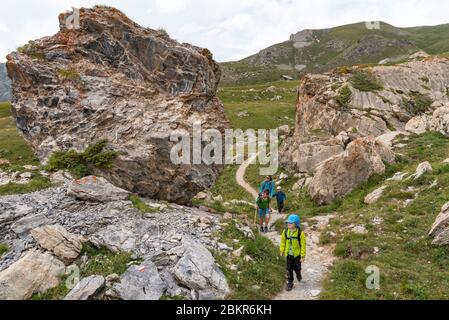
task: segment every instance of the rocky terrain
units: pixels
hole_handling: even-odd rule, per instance
[[[311,197],[319,204],[329,203],[346,195],[365,182],[375,174],[381,174],[386,170],[382,162],[393,163],[396,159],[391,150],[393,140],[400,135],[417,134],[433,131],[448,135],[449,118],[448,114],[449,102],[449,59],[428,58],[422,61],[412,61],[395,66],[380,66],[372,68],[351,68],[318,75],[308,74],[301,83],[298,94],[295,132],[284,142],[281,153],[281,164],[292,171],[314,176],[309,189]],[[362,142],[365,137],[372,140],[367,144]]]
[[[11,87],[10,80],[7,75],[6,68],[5,64],[1,63],[0,64],[0,102],[9,101],[11,100]]]
[[[144,214],[133,207],[131,202],[127,200],[128,193],[97,177],[87,177],[79,181],[75,180],[64,185],[25,195],[0,197],[0,236],[10,249],[0,260],[0,299],[26,299],[59,285],[59,277],[75,265],[79,267],[90,263],[87,255],[82,253],[83,246],[89,243],[98,248],[106,248],[114,252],[129,252],[134,262],[123,275],[110,275],[111,281],[100,275],[91,275],[82,279],[66,298],[76,300],[100,298],[115,298],[129,300],[156,300],[164,296],[181,296],[185,299],[220,299],[231,293],[227,281],[209,250],[218,252],[226,246],[217,242],[215,233],[221,230],[221,217],[202,210],[147,200],[147,204],[155,209],[154,213]]]
[[[363,22],[333,28],[318,30],[304,30],[290,36],[289,40],[266,48],[254,55],[236,62],[222,63],[223,75],[222,84],[227,85],[262,83],[279,80],[282,75],[287,75],[296,79],[307,73],[318,73],[325,72],[340,66],[350,66],[358,64],[386,64],[401,61],[410,55],[418,52],[418,55],[449,53],[448,38],[448,31],[449,25],[443,25],[428,27],[400,28],[381,22],[367,25]]]
[[[221,103],[216,95],[221,70],[208,50],[185,44],[181,44],[171,39],[164,33],[139,26],[116,9],[98,6],[91,9],[80,9],[80,29],[66,29],[66,19],[71,13],[59,15],[60,33],[33,41],[7,56],[7,70],[12,81],[13,113],[18,129],[44,164],[55,151],[82,150],[102,140],[108,140],[107,148],[118,155],[110,168],[93,168],[95,174],[103,176],[116,185],[129,191],[153,198],[184,204],[200,191],[211,186],[222,170],[221,165],[189,165],[175,166],[170,159],[170,152],[175,143],[169,140],[172,132],[191,133],[194,119],[200,121],[204,129],[214,128],[222,132],[229,126]]]

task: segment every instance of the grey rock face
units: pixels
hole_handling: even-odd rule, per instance
[[[437,217],[428,235],[435,239],[431,242],[435,245],[449,245],[449,203],[446,203],[442,208],[440,213]]]
[[[126,200],[130,197],[130,192],[114,186],[104,178],[100,177],[93,176],[89,176],[79,180],[73,180],[69,185],[68,191],[68,195],[69,195],[81,200],[105,203],[115,201],[119,201]]]
[[[177,143],[170,140],[172,132],[192,134],[194,119],[202,123],[203,130],[215,129],[222,133],[229,127],[222,104],[216,94],[221,73],[209,50],[176,42],[161,32],[139,26],[116,9],[104,8],[87,9],[81,8],[80,13],[80,30],[67,30],[64,23],[69,13],[60,14],[61,29],[57,35],[35,40],[33,50],[42,54],[43,59],[34,59],[25,53],[14,52],[8,56],[7,68],[9,75],[13,80],[13,115],[19,130],[33,148],[39,159],[45,162],[54,151],[71,149],[82,151],[89,145],[105,139],[109,142],[107,148],[117,152],[118,156],[110,169],[96,169],[94,174],[104,177],[120,188],[151,198],[186,204],[199,192],[211,186],[223,169],[223,165],[175,165],[170,158],[170,152]]]
[[[11,100],[11,82],[7,74],[5,64],[1,63],[0,64],[0,102],[9,101]]]
[[[213,290],[216,298],[224,298],[230,291],[225,276],[215,263],[214,258],[208,250],[197,242],[192,241],[189,237],[184,237],[182,246],[184,251],[181,258],[172,270],[173,275],[184,285],[196,291],[201,291],[209,289]]]
[[[131,266],[120,278],[120,282],[115,284],[107,294],[112,297],[124,300],[159,300],[166,290],[166,285],[162,280],[155,265],[150,261],[148,260],[137,266],[135,265]]]
[[[26,234],[27,233],[31,230],[50,223],[50,221],[45,215],[41,214],[39,214],[35,215],[27,216],[19,220],[11,226],[11,229],[16,233],[20,235]]]
[[[100,276],[91,276],[81,280],[69,293],[63,300],[89,300],[94,297],[103,289],[105,285],[105,281],[104,277]]]

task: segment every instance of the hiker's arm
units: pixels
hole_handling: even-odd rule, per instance
[[[281,237],[280,250],[281,256],[284,256],[285,252],[285,244],[286,240],[285,231],[283,231]]]
[[[301,243],[301,257],[303,260],[306,256],[306,237],[304,232],[302,232],[301,235],[300,239]]]

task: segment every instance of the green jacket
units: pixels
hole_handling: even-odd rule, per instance
[[[292,243],[293,247],[293,251],[295,258],[300,256],[305,259],[306,253],[306,238],[304,232],[301,231],[301,235],[300,235],[298,240],[298,237],[299,229],[296,229],[291,236],[291,240],[288,239],[288,235],[286,235],[286,232],[291,233],[289,229],[287,229],[283,231],[281,238],[280,251],[282,255],[287,256],[290,250],[290,242]]]
[[[269,208],[270,203],[270,199],[267,197],[267,198],[263,199],[265,198],[258,198],[257,202],[258,208],[262,209],[266,209]]]

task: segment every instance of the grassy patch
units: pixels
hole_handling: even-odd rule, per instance
[[[77,178],[81,178],[91,174],[93,167],[99,168],[108,169],[112,166],[112,163],[118,154],[114,151],[104,151],[107,141],[103,140],[93,145],[90,145],[84,152],[80,153],[73,150],[65,152],[55,152],[50,158],[46,169],[49,171],[68,170]]]
[[[68,68],[70,69],[59,69],[58,72],[58,76],[65,79],[76,80],[80,79],[80,75],[76,70],[72,69]]]
[[[404,97],[403,98],[402,103],[405,108],[411,113],[415,115],[417,115],[425,112],[429,110],[433,102],[433,101],[428,95],[417,92],[412,92],[409,97],[408,99]]]
[[[350,80],[354,88],[361,91],[368,92],[379,91],[383,89],[383,87],[379,82],[379,81],[376,77],[373,72],[370,71],[365,69],[366,70],[360,70],[353,72],[352,76],[351,76]]]
[[[242,233],[236,228],[234,223],[230,223],[230,225],[222,232],[220,241],[232,246],[237,246],[232,241],[233,238],[239,240],[238,247],[244,246],[245,248],[241,258],[227,256],[216,253],[216,258],[227,278],[233,292],[228,299],[233,300],[264,300],[273,298],[281,289],[285,282],[285,261],[279,255],[278,249],[270,241],[257,233],[255,240],[246,239]],[[234,264],[238,266],[240,273],[230,270],[229,265]],[[243,258],[246,254],[255,260],[252,262],[246,262]]]
[[[141,212],[142,213],[152,213],[159,212],[159,209],[153,208],[148,205],[139,197],[135,195],[131,195],[133,196],[130,196],[130,200],[132,203],[134,208],[135,208]]]
[[[0,243],[0,257],[8,251],[8,246],[6,244]]]
[[[20,54],[24,54],[34,59],[44,59],[45,57],[45,55],[34,41],[29,41],[29,43],[17,48],[17,52],[19,52]]]
[[[11,183],[4,185],[0,186],[0,196],[9,195],[30,193],[49,188],[53,186],[53,185],[49,179],[40,175],[35,175],[28,184],[17,184]]]

